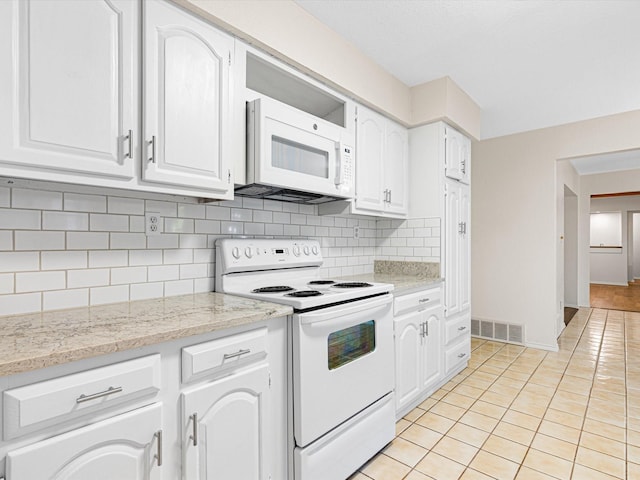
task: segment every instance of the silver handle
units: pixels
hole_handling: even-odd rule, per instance
[[[81,403],[89,401],[113,394],[122,392],[123,391],[122,387],[114,387],[110,386],[107,390],[88,395],[82,394],[76,399],[76,403]]]
[[[463,232],[466,236],[467,230],[467,222],[463,222],[464,224],[464,232]]]
[[[128,134],[125,138],[128,142],[128,150],[127,154],[125,154],[124,158],[133,158],[133,131],[129,129]]]
[[[419,303],[425,303],[430,301],[430,298],[421,298],[423,299],[419,299]]]
[[[464,222],[459,222],[459,228],[458,232],[461,236],[464,232]]]
[[[390,189],[388,192],[388,203],[391,203],[392,199],[391,194],[392,196],[392,192]]]
[[[388,202],[388,194],[389,190],[387,189],[386,188],[383,192],[384,196],[384,200],[382,201],[387,202]]]
[[[149,162],[156,163],[156,136],[154,135],[148,143],[151,147],[151,155],[148,159]]]
[[[458,331],[463,331],[467,328],[466,326],[462,326],[458,328]]]
[[[242,355],[250,353],[251,350],[249,349],[242,349],[237,352],[229,354],[224,354],[223,356],[223,360],[225,360],[241,356]]]
[[[162,466],[163,459],[162,457],[162,453],[163,447],[162,449],[163,441],[163,432],[162,430],[158,430],[154,435],[154,438],[158,439],[157,440],[157,452],[154,456],[154,459],[158,460],[157,461],[157,466]]]
[[[429,336],[428,322],[425,321],[424,323],[425,327],[425,336]]]
[[[463,160],[461,163],[461,170],[463,174],[466,174],[466,160]]]
[[[198,444],[198,433],[197,422],[198,422],[197,418],[197,413],[193,413],[189,418],[191,419],[192,423],[192,434],[190,438],[193,442],[193,446],[197,446]]]
[[[466,353],[460,353],[459,355],[458,353],[458,358],[464,358],[466,355]]]

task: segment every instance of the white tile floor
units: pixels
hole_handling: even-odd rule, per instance
[[[581,308],[559,339],[559,352],[550,352],[472,338],[472,354],[469,367],[397,423],[397,438],[349,480],[454,480],[497,479],[501,480],[556,479],[640,479],[640,313]]]

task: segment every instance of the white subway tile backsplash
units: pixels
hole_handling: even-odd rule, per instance
[[[138,267],[111,268],[111,285],[143,283],[147,281],[147,268],[142,266]]]
[[[158,213],[162,216],[167,217],[177,217],[177,203],[173,202],[150,200],[145,200],[145,211]]]
[[[59,192],[54,192],[42,190],[23,189],[19,188],[13,188],[11,202],[12,208],[18,208],[44,210],[62,210],[62,204],[63,194]]]
[[[157,282],[171,280],[175,280],[179,279],[179,265],[167,265],[163,266],[152,266],[148,267],[148,282]]]
[[[17,272],[39,270],[40,256],[39,252],[0,252],[0,272]]]
[[[129,231],[129,217],[125,215],[101,214],[90,214],[90,231],[127,232]]]
[[[0,187],[0,207],[10,207],[10,203],[11,191],[9,188],[5,187]]]
[[[43,310],[52,310],[73,308],[80,307],[85,307],[89,305],[89,290],[85,288],[81,289],[76,289],[45,292],[43,292]]]
[[[178,248],[179,246],[179,234],[160,234],[162,235],[150,236],[147,237],[147,248],[155,249]]]
[[[155,298],[164,297],[164,285],[161,281],[156,283],[146,283],[134,284],[130,285],[130,299],[131,301]]]
[[[191,279],[186,280],[168,281],[164,283],[164,288],[165,296],[169,296],[189,294],[194,294],[194,281]]]
[[[88,264],[88,256],[87,251],[43,251],[41,254],[41,270],[63,270],[87,268]]]
[[[40,250],[44,247],[48,250],[65,250],[65,232],[35,231],[15,231],[15,245],[14,249],[17,251],[22,250]]]
[[[4,315],[14,315],[38,312],[42,310],[42,295],[39,291],[38,293],[15,294],[7,295],[0,295],[0,311]]]
[[[185,234],[181,234],[179,240],[179,248],[183,249],[194,248],[207,248],[207,235]]]
[[[162,250],[129,250],[129,266],[135,266],[161,265],[163,260]]]
[[[102,195],[94,195],[70,193],[64,193],[64,201],[63,206],[65,211],[89,212],[94,213],[105,213],[107,210],[107,197]]]
[[[351,216],[319,216],[317,206],[241,198],[212,205],[203,205],[186,201],[168,201],[68,192],[60,193],[26,189],[0,187],[0,316],[10,312],[65,308],[213,290],[215,269],[215,239],[237,235],[320,239],[324,257],[323,274],[334,276],[372,272],[374,259],[425,261],[440,261],[440,219],[393,220]],[[165,222],[164,234],[145,236],[145,212],[157,212]],[[25,299],[26,306],[9,307],[9,300]],[[359,226],[359,238],[354,238],[354,226]]]
[[[120,286],[98,287],[90,288],[90,305],[98,305],[110,303],[124,302],[129,300],[129,285],[118,285]]]
[[[0,229],[10,230],[19,229],[39,230],[41,227],[41,212],[36,210],[31,210],[9,209],[0,208]]]
[[[194,219],[174,218],[164,218],[164,233],[194,233]]]
[[[14,232],[10,230],[0,230],[0,251],[13,250],[13,242]]]
[[[144,215],[145,211],[145,202],[143,199],[120,197],[108,196],[108,213],[113,214],[138,215]]]
[[[42,217],[42,228],[45,230],[81,231],[87,231],[89,228],[89,217],[87,213],[54,212],[50,212],[44,211]]]
[[[0,294],[7,294],[14,293],[14,273],[5,273],[0,275]]]
[[[147,236],[143,233],[110,233],[110,249],[145,249],[147,242]]]
[[[128,266],[128,252],[123,250],[98,250],[89,252],[89,268],[100,268],[111,267]]]
[[[109,248],[109,233],[105,232],[67,232],[67,250],[105,250]]]
[[[190,204],[186,204],[180,203],[178,206],[178,217],[183,218],[202,219],[206,218],[206,210],[205,205]]]
[[[110,269],[87,269],[85,270],[71,270],[67,271],[67,284],[68,288],[77,288],[101,286],[109,285],[110,281]]]
[[[32,272],[16,273],[15,284],[16,293],[22,293],[43,291],[52,290],[60,290],[66,288],[66,281],[65,272],[61,271],[51,271],[49,272]]]

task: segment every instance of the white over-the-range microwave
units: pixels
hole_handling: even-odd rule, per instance
[[[355,192],[355,134],[352,130],[322,119],[270,98],[262,97],[247,103],[247,184],[235,188],[236,195],[292,202],[317,204],[340,199],[352,199]]]

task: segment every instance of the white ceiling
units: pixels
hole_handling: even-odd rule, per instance
[[[447,76],[472,97],[482,110],[482,138],[488,138],[633,110],[640,109],[640,1],[632,0],[295,0],[299,5],[344,37],[405,84],[412,86]]]
[[[614,152],[605,154],[574,158],[570,160],[579,175],[589,175],[609,172],[631,170],[640,168],[640,150],[628,150],[630,151]]]

